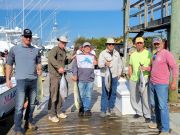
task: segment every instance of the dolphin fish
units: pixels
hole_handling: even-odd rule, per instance
[[[64,74],[63,74],[60,81],[60,94],[63,100],[63,101],[67,98],[68,94],[68,84]]]
[[[79,110],[81,106],[81,100],[79,91],[78,86],[78,84],[76,80],[74,83],[74,104],[77,110]]]

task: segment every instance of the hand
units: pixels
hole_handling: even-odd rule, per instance
[[[111,62],[110,61],[106,61],[105,64],[107,67],[110,67]]]
[[[170,83],[170,90],[176,90],[176,82],[174,81]]]
[[[76,54],[72,56],[71,59],[72,61],[76,56]]]
[[[7,82],[6,80],[6,85],[8,88],[12,88],[13,86],[12,82],[10,81],[12,80],[8,80]]]
[[[73,76],[70,78],[74,81],[77,81],[77,76]]]
[[[95,65],[99,64],[98,63],[97,60],[94,60],[93,63]]]
[[[140,71],[145,71],[146,69],[146,67],[142,66],[139,67]]]
[[[65,71],[63,67],[60,67],[58,70],[59,73],[63,74]]]

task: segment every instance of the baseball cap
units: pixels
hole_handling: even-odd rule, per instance
[[[84,42],[86,43],[83,43],[82,47],[83,45],[83,47],[87,46],[91,47],[91,44],[88,42]]]
[[[144,39],[141,37],[137,37],[135,41],[135,43],[142,42],[140,43],[144,43]]]
[[[63,36],[59,36],[61,37],[57,38],[57,41],[59,41],[67,43],[69,42],[67,38],[68,37]]]
[[[32,36],[32,31],[29,29],[24,29],[22,36]]]
[[[162,41],[163,40],[159,37],[157,37],[153,39],[153,44],[156,43],[161,43]]]

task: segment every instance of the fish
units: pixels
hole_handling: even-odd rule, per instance
[[[37,82],[38,80],[37,87],[37,98],[39,104],[42,100],[43,98],[43,83],[42,85],[43,80],[42,82],[43,78],[41,74],[39,77],[38,75],[38,79]]]
[[[146,86],[146,78],[145,80],[143,72],[140,68],[140,72],[139,85],[139,90],[142,95],[144,91]],[[141,63],[140,66],[143,66]]]
[[[79,110],[81,107],[81,100],[79,91],[78,86],[78,84],[76,80],[74,83],[74,104],[77,110]]]
[[[68,84],[64,74],[63,74],[60,80],[60,94],[63,101],[65,101],[65,100],[68,96]]]
[[[109,67],[106,67],[105,76],[105,85],[106,91],[108,98],[109,99],[111,91],[112,79],[112,74]]]

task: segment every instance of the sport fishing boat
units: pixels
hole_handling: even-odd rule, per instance
[[[12,77],[11,79],[13,86],[13,87],[9,89],[6,85],[5,83],[1,84],[0,85],[0,119],[7,115],[7,114],[13,110],[15,106],[15,101],[16,89],[15,85],[16,87],[16,82],[15,77]]]

